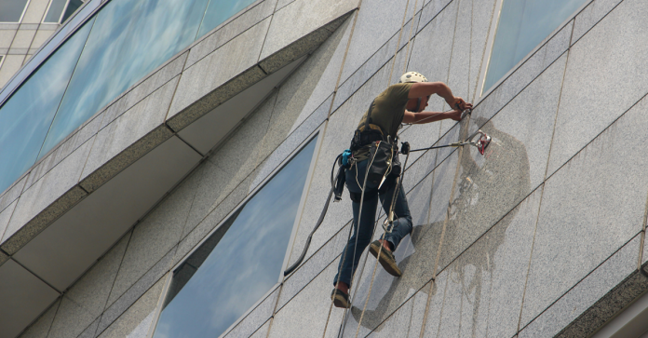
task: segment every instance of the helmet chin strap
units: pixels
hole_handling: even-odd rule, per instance
[[[419,96],[419,98],[417,100],[416,112],[420,112],[420,107],[422,100]]]

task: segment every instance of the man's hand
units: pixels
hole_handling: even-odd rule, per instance
[[[472,104],[470,103],[465,102],[461,97],[453,97],[453,101],[447,101],[447,102],[453,110],[454,109],[459,109],[462,111],[468,109],[472,109]]]
[[[461,121],[462,117],[463,110],[460,110],[457,109],[447,112],[449,118],[456,121]]]

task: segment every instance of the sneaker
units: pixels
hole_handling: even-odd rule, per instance
[[[348,294],[347,294],[340,290],[334,287],[331,297],[335,306],[339,308],[350,308],[351,306],[350,302],[349,301]]]
[[[393,276],[400,277],[402,273],[398,267],[394,256],[391,251],[383,247],[381,251],[382,244],[377,240],[370,244],[369,250],[372,255],[375,256],[386,271]],[[380,257],[377,256],[380,251]]]

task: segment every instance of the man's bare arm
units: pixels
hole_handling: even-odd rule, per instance
[[[413,124],[423,124],[438,121],[445,119],[452,119],[456,121],[461,120],[462,111],[458,110],[454,110],[447,112],[427,112],[413,113],[409,111],[405,111],[402,123]]]
[[[445,83],[441,82],[423,82],[419,83],[414,83],[410,89],[408,96],[409,99],[425,97],[434,94],[441,96],[452,109],[456,109],[458,104],[461,109],[468,109],[472,108],[472,105],[465,102],[462,98],[454,96],[451,90]]]

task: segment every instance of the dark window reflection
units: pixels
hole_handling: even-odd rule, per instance
[[[587,0],[504,0],[502,6],[499,22],[484,86],[484,92],[498,81],[562,23],[574,13]]]
[[[52,0],[46,16],[44,20],[44,22],[59,22],[62,13],[67,3],[67,0]]]
[[[287,248],[316,142],[316,137],[306,146],[241,208],[233,215],[175,271],[154,336],[160,338],[218,337],[278,282]]]
[[[60,22],[62,23],[66,21],[83,3],[81,0],[70,0],[68,4],[64,14]]]

